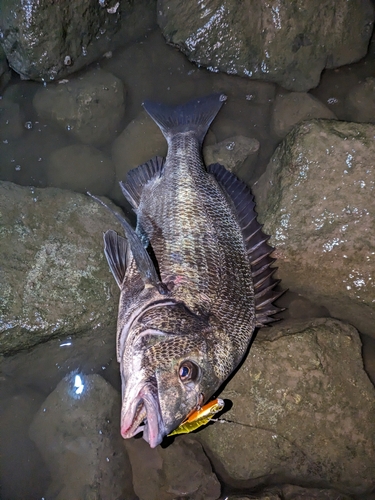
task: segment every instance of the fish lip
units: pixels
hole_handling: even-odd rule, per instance
[[[146,416],[146,410],[144,406],[143,398],[137,398],[133,403],[132,407],[129,411],[122,415],[121,422],[121,434],[125,440],[126,439],[134,436],[143,430],[142,422]]]
[[[143,430],[143,437],[149,444],[151,448],[155,448],[159,444],[160,444],[167,433],[166,432],[164,424],[162,417],[159,403],[158,398],[153,395],[148,391],[143,394],[143,399],[146,407],[147,417],[147,422]]]
[[[143,437],[149,444],[152,449],[161,443],[166,434],[164,423],[161,414],[160,405],[152,387],[146,386],[142,387],[133,401],[130,409],[122,414],[121,421],[121,434],[124,439],[130,438],[143,431]],[[145,418],[147,419],[146,423],[142,424]]]

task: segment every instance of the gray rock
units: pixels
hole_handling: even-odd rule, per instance
[[[164,499],[171,500],[187,496],[192,500],[215,500],[219,499],[221,491],[221,487],[219,482],[212,469],[211,465],[200,444],[192,439],[185,437],[167,448],[161,448],[160,451],[163,461],[163,471],[165,475],[167,486],[164,486]]]
[[[211,465],[200,444],[189,437],[185,436],[178,439],[166,448],[159,447],[152,449],[142,440],[126,440],[125,444],[132,465],[134,489],[140,500],[174,500],[178,498],[188,498],[192,500],[216,500],[220,497],[221,485],[212,470]]]
[[[4,181],[0,186],[0,245],[2,249],[0,269],[0,353],[7,353],[30,347],[54,337],[83,333],[93,329],[99,334],[101,328],[115,329],[118,291],[103,255],[102,232],[110,228],[121,230],[113,217],[102,207],[86,196],[68,191],[51,188],[43,189],[21,187]]]
[[[375,407],[375,390],[363,369],[359,336],[353,327],[332,319],[316,319],[307,321],[286,322],[258,334],[244,363],[222,392],[221,397],[232,400],[233,406],[221,418],[222,422],[217,422],[200,431],[196,436],[202,443],[216,470],[224,481],[235,486],[254,487],[266,483],[282,483],[307,484],[311,487],[336,488],[343,493],[356,494],[371,492],[375,485],[374,471],[375,449],[375,422],[373,418]]]
[[[155,0],[140,0],[136,2],[119,2],[115,0],[61,0],[56,3],[45,0],[29,0],[26,7],[22,0],[4,0],[2,4],[2,10],[0,20],[0,32],[3,47],[8,58],[10,66],[24,78],[48,82],[65,77],[96,60],[105,53],[140,36],[155,25]]]
[[[264,174],[253,187],[260,221],[265,224],[264,229],[266,233],[272,235],[271,242],[277,248],[275,255],[278,259],[279,274],[284,286],[327,308],[331,316],[346,320],[353,324],[361,332],[375,337],[375,279],[374,270],[375,248],[375,207],[374,188],[375,126],[324,120],[319,120],[298,125],[277,149]]]
[[[266,489],[259,493],[254,493],[248,496],[229,495],[225,500],[351,500],[352,497],[350,497],[337,491],[331,489],[315,488],[305,488],[294,485],[283,485],[282,487],[276,488]]]
[[[4,51],[0,45],[0,92],[5,88],[9,81],[11,77],[11,73],[8,64]]]
[[[288,299],[287,310],[283,314],[283,318],[289,318],[300,319],[304,318],[325,317],[329,317],[329,311],[325,307],[318,304],[312,302],[307,298],[295,293],[289,291],[279,299],[282,303],[286,297]],[[280,307],[284,307],[284,304],[279,303]]]
[[[348,94],[345,101],[346,114],[346,118],[351,121],[358,122],[362,122],[375,123],[375,78],[369,77],[364,82],[360,82],[351,89]]]
[[[131,470],[129,461],[124,451],[119,433],[120,396],[116,390],[99,375],[80,375],[73,373],[63,379],[42,404],[29,429],[30,436],[39,449],[50,472],[52,480],[45,497],[60,500],[79,498],[85,499],[100,498],[117,500],[118,498],[135,499],[131,481]]]
[[[116,167],[116,175],[119,180],[122,180],[128,171],[147,161],[154,156],[165,156],[167,151],[167,143],[159,128],[144,110],[128,125],[114,142],[112,149],[112,157]]]
[[[9,141],[20,138],[24,134],[25,130],[24,123],[25,121],[22,115],[19,104],[4,98],[0,100],[0,141]]]
[[[253,166],[257,159],[260,145],[256,139],[242,136],[233,136],[217,144],[206,146],[203,150],[203,155],[205,163],[207,166],[214,163],[219,163],[226,167],[230,171],[242,178],[242,173],[244,173]]]
[[[125,92],[122,82],[112,74],[99,69],[94,69],[79,78],[74,78],[63,84],[52,84],[42,88],[34,95],[33,104],[37,112],[42,119],[48,119],[66,131],[70,132],[83,143],[99,146],[114,138],[120,121],[124,113],[124,98]]]
[[[47,169],[47,173],[49,184],[55,187],[72,190],[84,193],[88,191],[94,194],[108,195],[114,183],[114,166],[110,159],[100,151],[92,146],[80,145],[71,145],[57,150],[50,156]]]
[[[224,498],[227,500],[282,500],[282,497],[277,493],[270,493],[266,492],[264,493],[256,494],[252,494],[248,496],[240,495],[230,495]]]
[[[321,73],[324,68],[333,68],[359,60],[367,53],[368,43],[371,35],[374,16],[373,6],[369,0],[360,3],[341,0],[333,5],[329,0],[322,2],[311,0],[303,3],[303,8],[296,8],[294,3],[273,4],[249,0],[238,2],[234,0],[213,0],[208,4],[197,5],[195,1],[167,0],[158,0],[158,22],[167,41],[176,45],[193,61],[214,71],[221,71],[275,82],[290,90],[305,91],[318,85]]]
[[[351,500],[352,497],[331,489],[313,488],[305,488],[295,485],[284,485],[282,489],[282,496],[283,500]]]
[[[1,407],[0,412],[0,468],[1,498],[18,500],[29,499],[33,493],[36,498],[42,498],[44,490],[50,479],[47,471],[44,466],[43,460],[37,448],[28,435],[28,428],[33,418],[44,398],[43,394],[35,392],[28,388],[26,392],[20,392],[19,387],[13,389],[13,394],[8,397],[4,397],[3,387],[9,388],[13,381],[12,377],[4,381],[0,376]]]
[[[294,92],[286,94],[278,94],[275,101],[271,123],[271,127],[274,134],[283,139],[287,134],[295,125],[304,120],[317,118],[336,119],[335,114],[326,106],[316,98],[309,94],[302,92]]]
[[[26,128],[23,121],[23,132],[20,138],[11,140],[7,138],[0,142],[0,177],[3,181],[7,181],[26,186],[46,187],[48,184],[46,171],[47,161],[51,153],[70,143],[69,138],[62,131],[58,131],[50,126],[44,126],[38,120],[30,122],[32,128]],[[18,115],[14,115],[11,122],[15,125],[12,133],[17,133],[18,126],[15,121]],[[15,104],[11,109],[18,110],[18,104]],[[8,130],[5,125],[4,132]]]

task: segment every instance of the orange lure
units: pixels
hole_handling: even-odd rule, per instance
[[[178,434],[189,433],[208,423],[213,417],[217,413],[221,411],[224,407],[224,400],[218,398],[212,401],[211,401],[199,409],[194,409],[188,416],[180,425],[180,426],[170,433],[169,436]]]

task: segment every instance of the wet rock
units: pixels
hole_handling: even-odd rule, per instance
[[[119,124],[124,114],[124,98],[125,92],[122,82],[111,73],[97,69],[89,72],[79,78],[72,79],[63,84],[52,84],[39,90],[34,96],[33,104],[37,112],[42,119],[47,119],[72,134],[83,143],[99,146],[114,138]]]
[[[152,157],[157,156],[166,156],[167,148],[167,143],[159,128],[147,113],[144,111],[130,123],[113,143],[112,151],[112,155],[116,168],[116,178],[122,181],[128,171],[147,161]]]
[[[25,131],[24,123],[24,119],[21,112],[19,104],[4,98],[0,100],[0,141],[9,141],[20,138]]]
[[[275,493],[261,493],[259,494],[252,494],[248,496],[240,495],[230,495],[226,497],[226,500],[282,500],[282,498],[279,494]]]
[[[203,150],[203,156],[206,165],[217,163],[224,165],[226,168],[240,177],[248,170],[252,168],[257,159],[260,145],[256,139],[242,136],[233,136],[217,144],[206,146]]]
[[[165,157],[167,152],[167,143],[159,128],[144,110],[127,126],[114,142],[112,148],[112,158],[114,162],[116,171],[116,180],[121,181],[125,179],[127,172],[141,164],[156,156],[161,156]],[[116,199],[124,199],[116,181],[115,188],[117,190],[112,196]]]
[[[287,305],[281,304],[284,299],[284,295],[278,304],[281,307],[287,307],[287,310],[283,313],[283,317],[299,319],[300,318],[329,317],[329,311],[325,307],[318,304],[314,303],[305,297],[288,291],[286,294],[289,300]]]
[[[331,489],[313,488],[305,488],[295,485],[284,485],[282,489],[282,496],[283,500],[351,500],[352,497]]]
[[[331,316],[349,321],[363,333],[375,336],[375,277],[374,273],[375,243],[373,236],[375,232],[374,164],[375,148],[374,141],[375,129],[373,125],[358,124],[324,120],[320,121],[305,122],[294,129],[277,149],[264,174],[253,187],[260,221],[265,223],[264,229],[266,233],[272,235],[271,242],[277,249],[275,255],[278,259],[279,275],[283,281],[283,286],[327,308]]]
[[[89,64],[108,51],[139,36],[154,25],[154,1],[144,0],[133,3],[113,0],[62,0],[57,3],[52,3],[47,0],[30,0],[26,8],[22,0],[2,2],[2,16],[0,22],[0,33],[2,37],[2,44],[10,65],[23,78],[49,82],[66,76]]]
[[[232,400],[233,404],[229,411],[220,417],[222,421],[208,426],[195,435],[203,445],[217,472],[224,481],[238,487],[256,487],[264,484],[301,483],[317,488],[335,488],[346,494],[370,493],[375,485],[373,466],[375,458],[375,423],[373,417],[375,406],[375,390],[363,369],[359,336],[354,328],[337,320],[329,319],[316,319],[308,321],[294,320],[261,332],[255,340],[244,363],[222,392],[221,397]]]
[[[88,191],[93,194],[108,195],[114,183],[114,166],[109,158],[96,148],[84,145],[73,145],[59,149],[52,154],[49,159],[47,171],[48,180],[50,185],[61,188],[68,189],[84,193]]]
[[[334,5],[329,1],[319,2],[311,0],[304,3],[303,8],[296,9],[294,3],[272,4],[249,0],[239,3],[234,0],[221,1],[213,0],[208,4],[197,6],[195,1],[167,0],[159,0],[158,5],[158,22],[168,42],[178,46],[191,60],[213,71],[220,71],[275,82],[290,90],[305,91],[318,85],[322,70],[326,67],[331,68],[359,60],[367,53],[368,43],[371,35],[374,13],[372,2],[352,3],[342,0]]]
[[[131,470],[129,461],[123,449],[119,434],[120,396],[100,375],[79,375],[73,373],[63,379],[42,404],[29,429],[30,436],[39,449],[50,472],[52,480],[45,497],[60,500],[71,498],[98,498],[113,499],[124,498],[135,499],[131,482]]]
[[[16,139],[5,139],[0,142],[0,178],[5,181],[13,182],[21,185],[28,186],[46,187],[48,183],[46,168],[48,158],[52,152],[65,146],[70,143],[69,138],[65,136],[63,132],[55,130],[50,126],[41,125],[38,121],[23,122],[23,135]],[[17,103],[13,109],[17,110]]]
[[[362,122],[375,123],[375,115],[374,111],[375,107],[375,78],[369,77],[364,82],[360,82],[351,89],[348,94],[345,101],[346,114],[346,118],[351,121],[358,122]]]
[[[7,353],[32,346],[58,336],[73,335],[96,329],[97,336],[102,328],[115,329],[118,291],[103,255],[102,232],[110,228],[121,230],[112,216],[87,196],[54,188],[42,189],[22,187],[4,181],[0,185],[0,245],[2,249],[0,271],[0,353]]]
[[[287,94],[278,94],[275,101],[271,124],[272,132],[281,138],[284,138],[291,129],[298,123],[304,120],[317,118],[336,119],[335,114],[316,98],[309,94],[301,92],[294,92]]]
[[[212,93],[214,79],[204,69],[200,70],[193,64],[189,62],[183,54],[174,48],[167,45],[164,38],[159,29],[148,33],[142,40],[118,50],[114,58],[101,62],[103,69],[111,72],[123,81],[128,91],[127,107],[126,114],[130,121],[135,118],[142,110],[141,103],[146,99],[157,101],[173,105],[182,103],[190,99]]]
[[[27,429],[45,396],[30,389],[25,392],[21,392],[15,387],[11,396],[5,398],[3,387],[9,388],[12,383],[13,379],[3,380],[0,376],[0,392],[1,396],[0,415],[0,472],[1,498],[16,500],[28,500],[32,498],[41,498],[49,481],[49,475],[45,469],[41,455],[33,442],[29,438]]]
[[[311,94],[318,98],[320,102],[324,103],[335,115],[340,120],[347,120],[346,115],[345,104],[346,98],[352,87],[358,84],[360,78],[360,74],[353,70],[353,66],[349,65],[332,70],[326,70],[322,75],[319,85],[311,91]]]
[[[8,64],[3,48],[0,45],[0,92],[5,88],[9,81],[11,77],[11,72],[10,72]]]
[[[24,78],[48,81],[63,77],[81,68],[93,60],[92,55],[88,55],[88,48],[97,37],[111,36],[119,27],[119,12],[112,14],[99,2],[91,0],[75,1],[63,0],[57,4],[52,4],[46,0],[39,1],[31,0],[26,9],[22,1],[4,2],[0,29],[2,36],[2,44],[12,68]],[[108,4],[115,4],[114,0],[110,0]]]
[[[330,490],[319,488],[305,488],[294,485],[283,485],[282,487],[268,488],[259,493],[257,492],[247,496],[229,495],[225,500],[351,500],[352,497],[350,497],[337,491],[329,489]]]
[[[226,141],[228,137],[238,136],[251,137],[259,142],[259,151],[253,155],[257,157],[256,161],[249,161],[248,165],[241,169],[241,178],[250,185],[254,183],[264,171],[269,159],[274,151],[278,141],[270,132],[270,122],[272,114],[272,108],[275,92],[275,86],[260,82],[248,81],[248,93],[244,94],[244,86],[235,83],[242,78],[221,74],[218,79],[218,83],[215,89],[222,92],[224,90],[228,95],[228,99],[220,112],[219,118],[212,123],[211,130],[214,132],[218,142]],[[238,88],[238,93],[233,93],[232,84],[234,89]],[[225,90],[225,81],[227,87]]]
[[[178,498],[188,498],[192,500],[217,500],[220,496],[221,487],[219,482],[212,470],[210,463],[201,446],[197,441],[184,436],[165,448],[159,447],[152,450],[145,441],[138,439],[125,440],[125,445],[128,451],[130,460],[132,465],[134,489],[140,500],[174,500]]]

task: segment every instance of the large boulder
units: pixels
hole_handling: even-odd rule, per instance
[[[64,378],[42,404],[30,427],[29,433],[31,438],[36,444],[51,474],[51,482],[45,496],[59,500],[78,498],[100,498],[114,500],[121,498],[136,499],[132,486],[130,463],[123,447],[119,433],[120,420],[120,396],[116,390],[99,375],[80,375],[75,372]]]
[[[98,335],[101,328],[115,330],[118,289],[109,271],[103,252],[102,232],[110,228],[121,230],[115,219],[102,207],[88,197],[77,193],[52,188],[42,189],[23,187],[3,181],[0,185],[0,245],[2,250],[0,256],[0,353],[4,354],[30,347],[54,337],[83,333],[96,328]]]
[[[208,4],[202,1],[199,5],[195,0],[158,0],[158,22],[167,41],[180,48],[190,60],[213,71],[220,71],[275,82],[290,90],[305,91],[318,85],[323,68],[333,68],[359,60],[366,54],[374,20],[374,10],[370,0],[352,1],[340,0],[334,3],[328,0],[321,1],[309,0],[297,5],[293,2],[260,2],[256,0],[247,0],[240,2],[233,0],[211,0]]]
[[[317,120],[303,123],[292,131],[277,149],[264,174],[253,188],[257,203],[260,221],[264,223],[264,230],[272,236],[271,241],[277,249],[274,255],[278,258],[279,276],[283,281],[283,286],[327,308],[332,316],[349,321],[361,332],[375,337],[375,274],[374,270],[375,248],[375,163],[374,125],[350,123],[327,120]]]
[[[375,115],[374,111],[375,105],[375,77],[370,77],[351,88],[345,100],[346,111],[348,119],[357,122],[362,122],[375,123]]]
[[[335,115],[326,105],[310,94],[302,92],[293,92],[289,93],[279,93],[275,99],[273,113],[271,121],[271,129],[276,136],[283,139],[291,129],[297,124],[302,121],[318,118],[331,119],[336,119]]]
[[[221,486],[213,471],[210,463],[200,444],[195,440],[187,436],[183,436],[167,447],[158,446],[152,450],[145,441],[137,439],[126,440],[125,444],[132,467],[134,489],[140,500],[175,500],[179,498],[187,498],[191,500],[216,500],[220,498]]]
[[[232,401],[233,405],[217,422],[200,431],[195,437],[200,440],[214,465],[215,470],[224,481],[238,487],[257,487],[264,485],[288,483],[306,485],[317,488],[335,488],[343,493],[352,494],[370,493],[375,486],[373,467],[375,459],[375,390],[363,368],[359,335],[353,327],[337,320],[320,318],[313,320],[294,320],[261,332],[255,340],[244,363],[222,392],[221,397]]]
[[[246,174],[250,171],[250,173],[257,160],[260,146],[259,140],[252,138],[241,136],[242,135],[229,137],[220,143],[209,145],[203,148],[203,154],[205,165],[209,165],[214,163],[218,163],[225,165],[226,169],[234,173],[242,179],[246,178]]]
[[[61,0],[54,2],[47,0],[30,0],[26,3],[22,0],[5,0],[1,2],[0,21],[0,40],[11,67],[24,78],[47,82],[62,78],[93,62],[106,52],[120,45],[135,39],[155,24],[155,0],[139,0],[135,2],[119,2],[115,0]]]
[[[33,104],[38,114],[42,119],[49,120],[64,130],[70,132],[79,140],[87,144],[99,146],[114,138],[118,126],[124,114],[125,106],[124,107],[125,90],[121,81],[111,73],[98,69],[87,72],[82,78],[69,80],[64,84],[52,84],[47,87],[43,87],[34,95]]]

